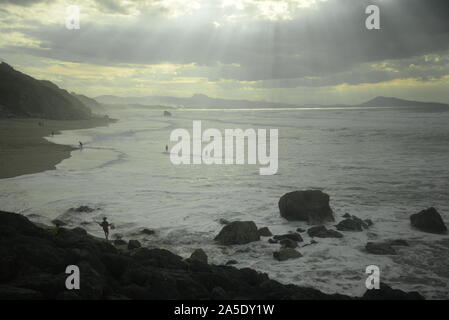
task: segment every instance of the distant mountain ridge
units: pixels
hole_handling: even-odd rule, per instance
[[[161,105],[183,107],[218,108],[290,108],[309,107],[313,108],[324,107],[424,107],[449,109],[449,104],[430,102],[423,102],[407,100],[397,98],[380,96],[370,100],[361,104],[349,105],[345,105],[341,104],[337,105],[300,105],[258,101],[223,99],[211,98],[206,95],[200,94],[196,94],[191,97],[184,98],[165,96],[124,97],[120,97],[111,95],[104,95],[93,98],[103,104],[119,104],[152,105]]]
[[[424,102],[408,100],[391,97],[386,97],[380,96],[361,104],[360,106],[371,107],[420,107],[424,106],[429,107],[449,107],[448,104],[432,102]]]
[[[65,90],[61,89],[52,82],[45,80],[38,80],[33,78],[14,69],[3,61],[0,65],[0,117],[39,118],[62,120],[75,120],[88,119],[92,117],[92,112],[86,105],[74,96]]]
[[[95,97],[94,99],[101,103],[108,104],[128,104],[151,105],[181,106],[203,108],[275,108],[299,107],[297,105],[282,103],[275,103],[263,101],[238,100],[228,99],[212,98],[202,94],[196,94],[191,97],[183,98],[178,97],[162,96],[129,97],[119,97],[111,95],[106,95]]]

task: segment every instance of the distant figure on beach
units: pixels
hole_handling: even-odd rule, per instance
[[[165,152],[168,152],[168,145],[166,145],[165,148]]]
[[[54,131],[52,131],[51,134],[52,138],[54,135]]]
[[[80,149],[83,149],[83,144],[80,140],[79,142],[79,145]]]
[[[108,222],[106,217],[104,217],[103,220],[104,221],[98,224],[103,228],[105,235],[106,240],[108,240],[109,232],[109,227],[112,225],[108,223],[110,222]]]

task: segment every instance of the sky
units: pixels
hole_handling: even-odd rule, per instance
[[[39,79],[47,79],[68,90],[94,97],[99,95],[140,96],[160,95],[186,97],[199,93],[216,98],[258,100],[298,104],[356,104],[378,96],[392,96],[407,99],[449,103],[449,1],[445,0],[140,0],[129,1],[108,0],[0,0],[0,58],[17,69]],[[369,30],[365,27],[366,7],[374,4],[380,8],[380,30]],[[66,7],[76,5],[80,10],[80,28],[71,30],[66,27]]]

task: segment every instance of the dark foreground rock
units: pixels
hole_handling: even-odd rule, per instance
[[[93,237],[80,230],[61,229],[57,235],[50,230],[40,228],[33,224],[23,216],[11,213],[0,212],[0,299],[211,299],[215,298],[276,300],[283,299],[351,299],[351,297],[337,294],[329,295],[314,289],[282,284],[270,279],[266,275],[247,268],[239,269],[229,266],[214,266],[195,260],[187,261],[167,250],[157,249],[138,248],[131,251],[118,250],[108,242]],[[68,265],[75,265],[80,268],[81,290],[69,291],[65,288],[66,277],[65,270]],[[403,299],[410,298],[417,299],[421,296],[396,291],[392,295],[385,289],[384,299]],[[366,299],[376,299],[380,297],[367,294]]]
[[[405,292],[401,290],[394,289],[383,283],[380,283],[380,288],[377,290],[369,290],[363,295],[362,299],[369,300],[425,300],[418,292]]]
[[[441,216],[434,207],[422,211],[416,214],[410,215],[411,225],[414,227],[422,231],[432,233],[442,234],[447,232],[447,228]]]
[[[329,205],[329,195],[318,190],[308,190],[306,191],[297,191],[285,194],[279,199],[279,207],[281,216],[290,221],[306,221],[310,224],[321,224],[334,221],[333,213]]]
[[[208,262],[208,257],[204,250],[200,249],[197,249],[191,254],[190,259],[193,260],[199,261],[205,264],[209,263]]]
[[[236,221],[225,225],[218,235],[215,238],[215,240],[224,245],[229,245],[246,244],[255,241],[259,241],[260,237],[257,226],[254,222],[250,221]]]

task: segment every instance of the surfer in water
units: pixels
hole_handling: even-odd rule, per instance
[[[83,149],[83,144],[80,140],[79,142],[79,148],[82,149]]]
[[[168,153],[168,145],[166,145],[165,148],[165,152]]]

